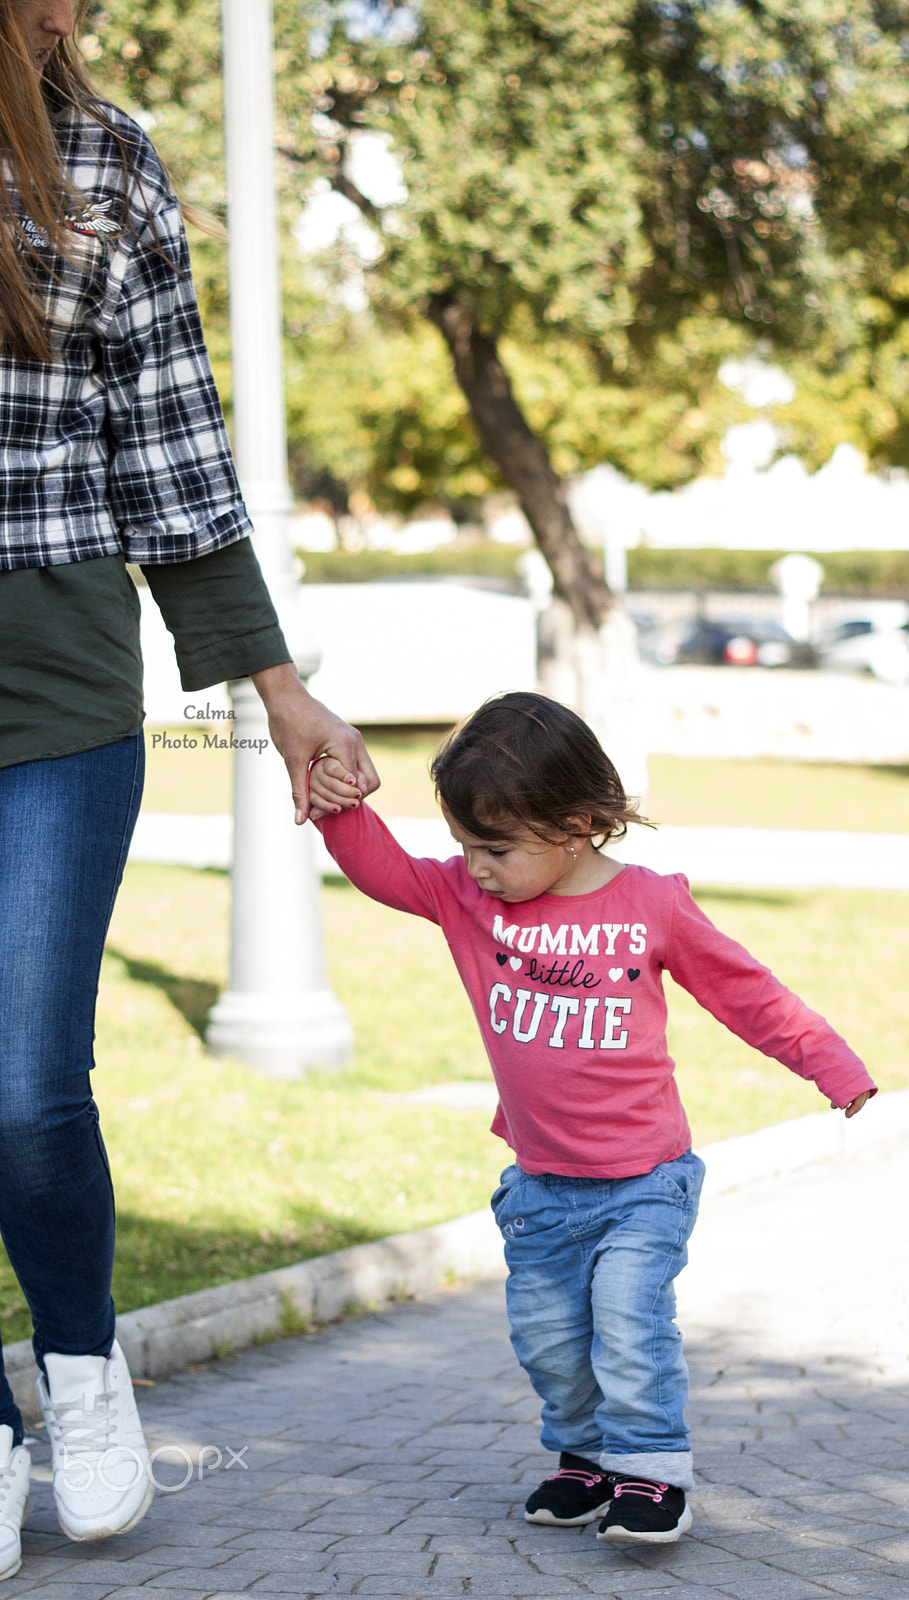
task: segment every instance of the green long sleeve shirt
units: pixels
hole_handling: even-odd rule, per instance
[[[0,767],[77,753],[139,732],[143,719],[139,597],[122,556],[114,555],[62,565],[0,571]],[[245,538],[207,555],[175,564],[142,566],[142,570],[174,641],[183,688],[192,692],[292,660],[249,539]]]

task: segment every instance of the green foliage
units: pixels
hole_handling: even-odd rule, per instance
[[[281,1310],[280,1321],[281,1332],[286,1337],[294,1337],[309,1331],[311,1324],[310,1320],[300,1313],[291,1291],[285,1290],[280,1295]]]
[[[301,172],[323,170],[344,192],[350,143],[363,128],[385,133],[402,165],[409,198],[388,221],[384,255],[374,271],[373,304],[403,315],[435,292],[454,292],[503,343],[518,394],[563,472],[606,459],[654,487],[680,483],[713,460],[714,443],[731,419],[715,377],[721,357],[751,341],[788,363],[799,385],[796,401],[778,412],[788,444],[816,467],[846,438],[881,464],[909,464],[909,337],[907,333],[909,202],[904,155],[909,127],[906,0],[817,0],[799,7],[699,0],[562,0],[425,0],[417,13],[382,0],[351,36],[346,5],[326,3],[327,48],[315,64],[293,55]],[[314,135],[307,130],[306,96],[319,115]],[[558,377],[571,369],[571,395],[563,401]]]
[[[673,489],[708,468],[720,475],[722,469],[719,441],[733,423],[744,419],[746,409],[715,377],[728,343],[695,318],[678,328],[675,340],[661,339],[653,363],[642,364],[633,376],[606,371],[587,343],[554,333],[536,336],[525,313],[514,318],[524,337],[516,331],[500,341],[500,351],[529,424],[545,442],[555,470],[563,477],[571,477],[607,460],[632,479],[654,489]]]
[[[226,219],[223,137],[223,100],[220,61],[220,15],[217,0],[144,0],[139,6],[129,0],[104,0],[91,11],[82,36],[82,48],[99,91],[139,119],[159,148],[183,200],[223,223]],[[226,243],[194,228],[190,232],[194,279],[216,378],[223,402],[229,407],[231,390]]]
[[[306,96],[333,123],[314,151],[330,168],[346,135],[364,125],[387,132],[402,163],[409,197],[387,239],[382,275],[385,297],[408,309],[419,296],[450,286],[475,309],[484,329],[500,334],[517,310],[529,309],[537,329],[586,338],[617,374],[634,370],[641,345],[652,355],[659,334],[689,315],[743,312],[760,323],[773,317],[773,297],[783,306],[800,275],[803,232],[786,187],[800,181],[781,153],[776,171],[748,163],[780,140],[798,62],[784,61],[780,20],[765,11],[756,17],[743,7],[523,0],[424,0],[411,39],[395,46],[384,28],[352,42],[339,4],[329,50],[315,65],[296,54],[289,87]]]
[[[461,547],[454,546],[410,555],[378,550],[317,552],[301,551],[305,583],[353,583],[425,577],[464,577],[491,578],[518,583],[516,564],[523,550],[511,546],[495,544],[478,544]]]
[[[769,568],[786,552],[710,548],[659,550],[643,546],[628,552],[629,585],[634,589],[685,590],[769,591],[773,589]],[[817,557],[824,570],[821,592],[826,595],[908,596],[909,592],[909,551],[858,551],[824,552]]]
[[[875,299],[857,294],[847,326],[831,325],[817,343],[810,357],[785,363],[797,387],[793,402],[774,409],[773,418],[781,433],[781,450],[799,454],[812,470],[825,463],[840,443],[847,442],[859,448],[874,468],[909,467],[909,322],[899,273],[894,273],[888,293],[889,305],[880,294]],[[879,318],[861,314],[863,307],[870,311],[872,305],[881,312]]]
[[[328,583],[367,582],[401,578],[459,576],[519,581],[516,565],[523,551],[496,543],[447,547],[419,554],[402,555],[386,551],[301,552],[307,582]],[[642,545],[628,551],[628,579],[632,590],[695,590],[771,592],[770,568],[785,552],[777,550],[695,549],[656,549]],[[909,551],[860,551],[822,552],[818,558],[824,569],[822,594],[909,597]]]
[[[825,573],[821,592],[827,594],[852,594],[865,593],[882,597],[891,596],[904,598],[909,596],[909,551],[887,551],[883,552],[856,550],[852,551],[824,553],[820,558]]]
[[[628,585],[635,590],[705,590],[757,592],[772,589],[769,568],[782,552],[706,548],[702,549],[657,549],[641,546],[627,552]]]
[[[816,467],[846,438],[881,463],[909,464],[909,198],[903,158],[909,132],[908,0],[815,0],[801,7],[722,0],[424,0],[418,10],[387,0],[275,0],[291,457],[297,487],[342,509],[353,485],[385,509],[407,512],[432,499],[468,513],[500,479],[481,454],[437,336],[419,322],[431,294],[454,291],[496,338],[525,412],[563,475],[605,460],[652,487],[671,487],[717,465],[716,442],[742,409],[715,378],[721,360],[755,345],[788,365],[799,386],[795,402],[777,412],[789,446]],[[187,200],[225,215],[218,0],[101,0],[89,25],[88,55],[104,89],[146,119]],[[357,198],[382,239],[378,261],[365,273],[370,307],[352,310],[349,246],[304,264],[291,231],[317,179]],[[225,246],[193,233],[194,267],[220,389],[230,403]],[[402,168],[407,199],[383,212],[354,189],[351,151],[366,130],[384,137]]]
[[[640,207],[646,152],[614,18],[588,4],[572,22],[534,6],[423,6],[417,37],[396,45],[383,30],[354,43],[336,13],[329,50],[311,62],[297,30],[282,38],[283,98],[288,129],[295,131],[300,198],[320,169],[349,194],[344,161],[350,138],[367,128],[386,136],[402,166],[409,198],[389,219],[364,206],[384,234],[384,253],[370,277],[373,306],[385,319],[409,325],[432,293],[451,287],[498,339],[522,406],[562,474],[608,459],[656,487],[682,482],[699,470],[739,407],[715,379],[721,357],[742,346],[741,331],[717,316],[717,294],[693,295],[660,327],[639,292],[653,261]],[[419,461],[389,454],[382,459],[388,485],[421,475],[414,492],[424,498],[438,489]],[[645,350],[634,328],[643,307],[650,324]]]
[[[451,382],[439,340],[429,328],[379,328],[371,315],[345,305],[343,264],[324,256],[307,265],[292,235],[307,193],[289,184],[287,165],[280,163],[288,433],[291,474],[299,494],[325,500],[336,513],[346,511],[350,486],[356,486],[382,509],[407,512],[431,497],[470,508],[499,482],[478,451],[463,399]],[[101,92],[139,118],[156,143],[185,202],[223,224],[227,215],[223,127],[220,8],[215,0],[105,0],[91,13],[82,44]],[[194,280],[218,389],[229,413],[232,391],[226,243],[190,225]],[[285,0],[276,7],[277,29],[291,32],[304,52],[309,36],[304,8]],[[279,88],[289,65],[278,50]],[[295,128],[293,114],[282,128],[282,142]]]
[[[898,0],[893,4],[853,9],[841,25],[846,45],[842,70],[847,92],[838,103],[838,117],[826,117],[813,147],[818,176],[814,201],[827,252],[821,294],[824,313],[816,341],[789,365],[798,390],[794,401],[774,414],[783,431],[784,447],[797,450],[811,466],[823,463],[841,441],[853,442],[877,467],[909,466],[909,188],[905,155],[907,141],[905,52],[909,38],[909,5]],[[896,50],[901,51],[901,78],[881,66]]]
[[[325,310],[305,327],[291,327],[288,342],[288,420],[294,481],[301,490],[319,493],[319,472],[327,469],[339,484],[356,486],[381,510],[407,513],[428,500],[445,501],[468,516],[499,481],[479,450],[463,397],[451,380],[440,341],[429,326],[418,324],[411,330],[377,326],[369,315],[341,312],[333,316]]]

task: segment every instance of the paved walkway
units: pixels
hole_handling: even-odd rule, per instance
[[[909,1283],[903,1149],[895,1143],[711,1200],[705,1206],[680,1300],[694,1384],[690,1412],[700,1480],[692,1532],[675,1546],[643,1552],[597,1545],[591,1529],[548,1529],[525,1524],[520,1503],[551,1462],[537,1447],[537,1406],[509,1351],[500,1282],[460,1289],[257,1350],[140,1391],[152,1441],[172,1447],[158,1459],[159,1482],[187,1487],[159,1495],[141,1527],[109,1545],[70,1545],[59,1535],[51,1508],[45,1445],[37,1447],[36,1512],[25,1534],[25,1566],[1,1593],[41,1600],[229,1600],[238,1595],[393,1596],[402,1600],[599,1595],[625,1600],[713,1600],[805,1600],[820,1596],[909,1597]]]

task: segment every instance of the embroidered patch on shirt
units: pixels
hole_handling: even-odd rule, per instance
[[[65,216],[64,222],[68,229],[81,235],[93,237],[106,241],[122,233],[122,225],[109,214],[112,202],[108,201],[92,203],[83,208],[78,214]]]
[[[40,249],[46,249],[49,242],[47,234],[29,218],[23,218],[20,225],[22,232],[33,247]]]
[[[111,242],[124,232],[122,224],[109,214],[112,200],[87,204],[78,214],[67,214],[64,218],[64,226],[70,231],[82,236],[96,239],[103,243]],[[30,244],[35,248],[43,250],[48,248],[49,240],[47,233],[30,218],[26,217],[21,220],[21,230]]]

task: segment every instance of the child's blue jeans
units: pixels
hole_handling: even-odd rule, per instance
[[[548,1450],[573,1452],[598,1462],[607,1471],[661,1480],[683,1489],[693,1488],[692,1460],[684,1414],[689,1382],[675,1316],[674,1280],[685,1264],[704,1174],[703,1162],[690,1151],[642,1176],[610,1180],[526,1174],[518,1165],[506,1169],[491,1204],[503,1237],[508,1268],[507,1305],[515,1354],[543,1401],[541,1442]]]

